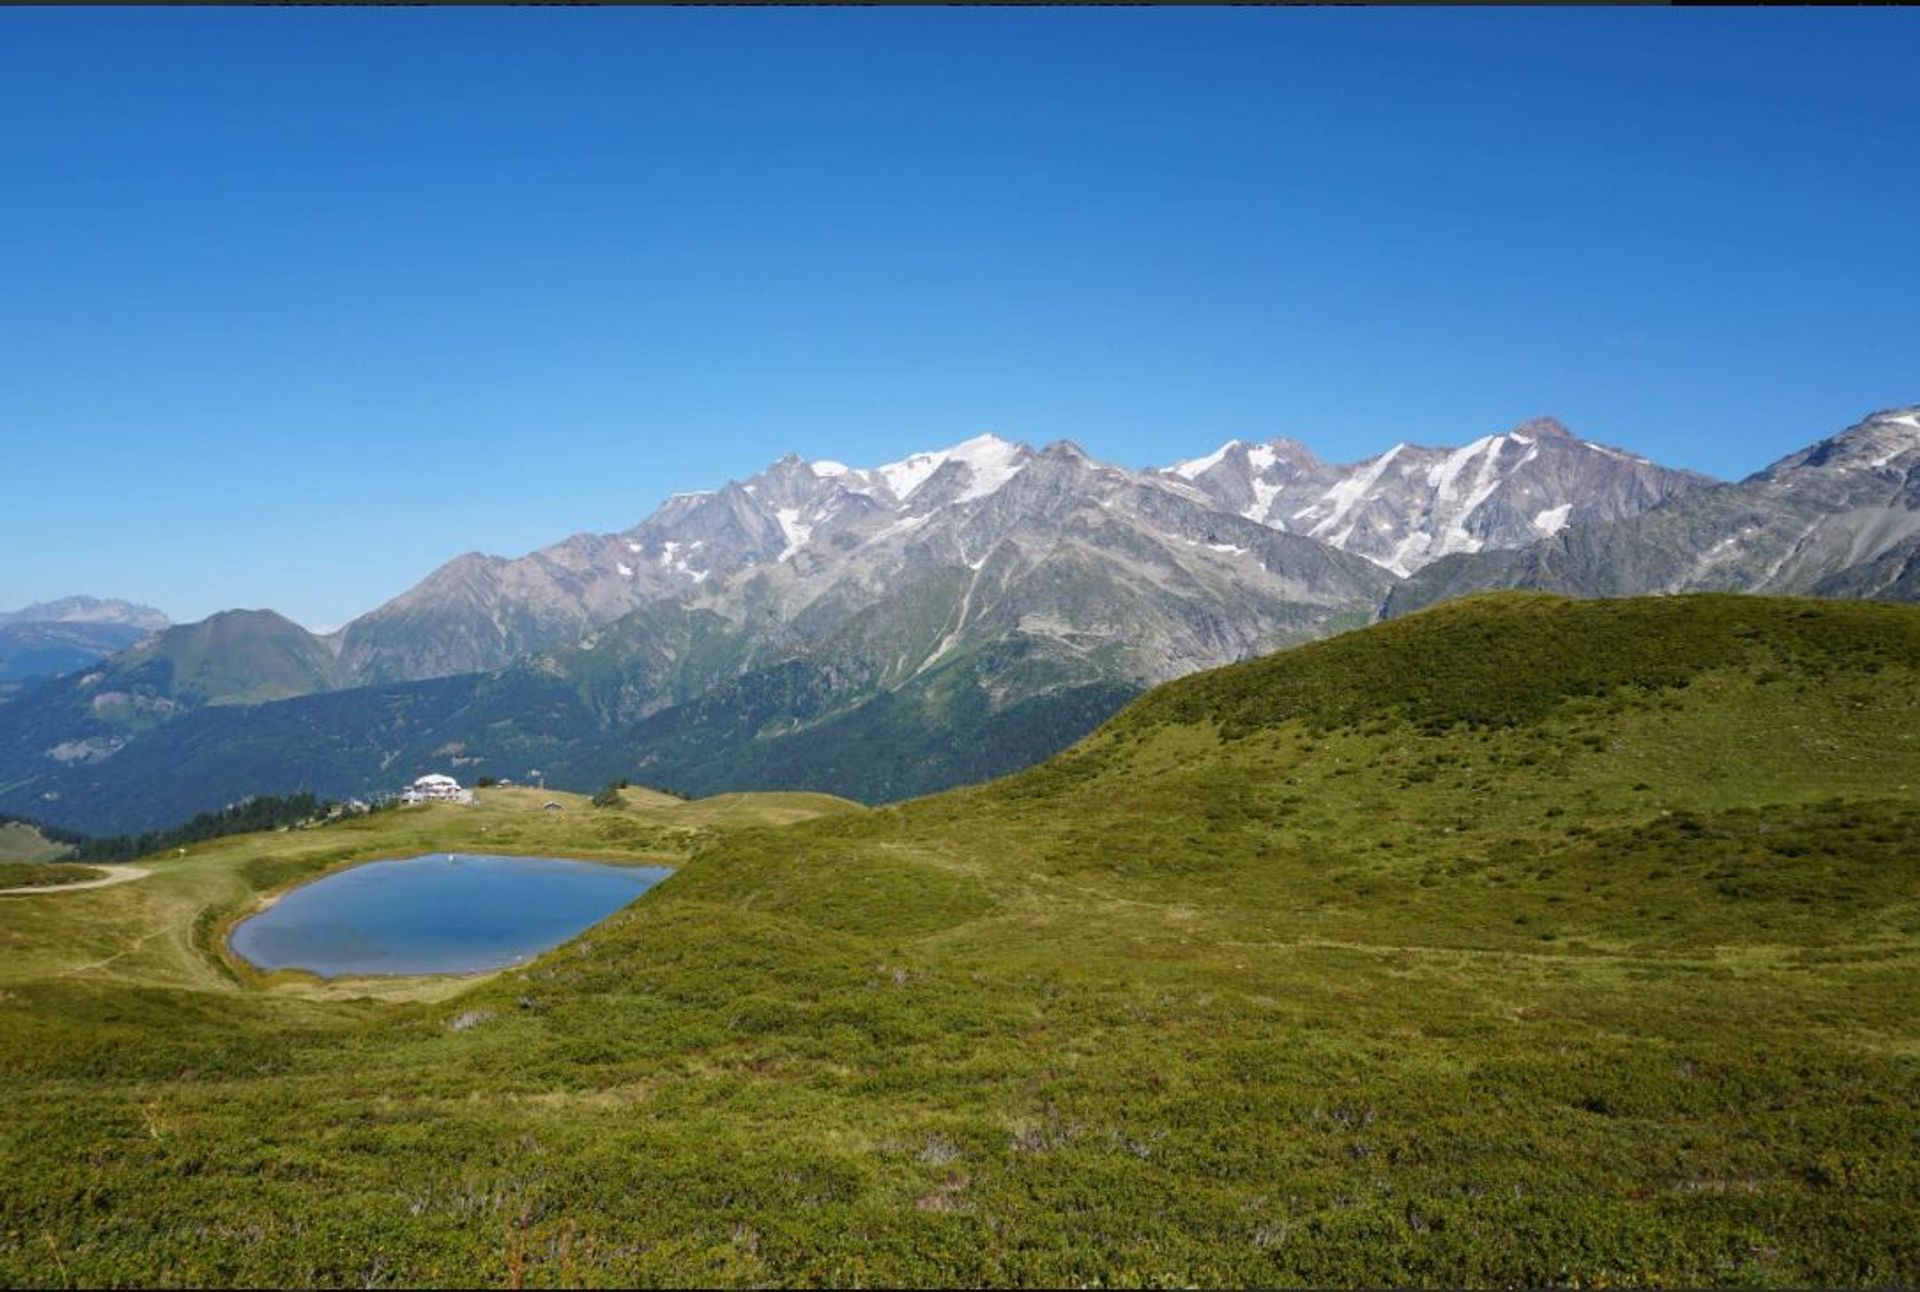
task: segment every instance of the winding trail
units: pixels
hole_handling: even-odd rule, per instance
[[[95,889],[145,878],[152,872],[145,868],[126,865],[99,865],[92,867],[107,873],[103,878],[73,883],[19,887],[0,889],[0,897],[7,896],[70,892]]]

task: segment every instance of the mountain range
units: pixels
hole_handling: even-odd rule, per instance
[[[1920,601],[1920,406],[1877,412],[1847,430],[1787,456],[1737,483],[1689,492],[1641,513],[1577,527],[1511,550],[1474,552],[1435,561],[1395,589],[1384,610],[1391,616],[1471,591],[1518,587],[1599,598],[1700,590]]]
[[[1734,485],[1663,467],[1542,418],[1458,448],[1399,445],[1355,464],[1327,465],[1296,441],[1236,442],[1164,469],[1132,470],[1096,461],[1067,441],[1034,448],[990,435],[867,470],[787,456],[748,480],[674,497],[627,532],[576,535],[517,560],[471,553],[449,562],[406,593],[322,638],[268,611],[230,612],[164,632],[117,656],[27,691],[0,712],[0,809],[83,829],[148,829],[250,792],[373,793],[435,767],[588,786],[623,775],[699,792],[779,784],[883,801],[1014,770],[1071,743],[1144,688],[1483,587],[1537,587],[1589,596],[1705,588],[1915,599],[1920,497],[1920,409],[1886,411]]]
[[[1378,456],[1346,466],[1328,466],[1297,440],[1277,439],[1261,445],[1232,441],[1204,458],[1177,463],[1166,474],[1194,483],[1221,507],[1282,531],[1302,533],[1361,555],[1402,577],[1447,554],[1519,547],[1569,528],[1635,515],[1675,495],[1713,482],[1707,476],[1661,467],[1636,454],[1576,438],[1555,419],[1541,418],[1454,449],[1397,444]]]

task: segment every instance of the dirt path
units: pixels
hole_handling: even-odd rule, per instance
[[[104,887],[136,880],[146,877],[152,872],[144,868],[126,865],[99,865],[92,867],[107,873],[103,878],[75,883],[20,887],[0,889],[0,896],[71,892]]]

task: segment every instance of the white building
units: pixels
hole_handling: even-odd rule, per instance
[[[472,791],[462,788],[454,778],[440,774],[427,774],[418,778],[400,795],[403,802],[409,804],[437,801],[471,803],[475,800]]]

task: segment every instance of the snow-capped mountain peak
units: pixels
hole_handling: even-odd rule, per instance
[[[1431,448],[1400,443],[1377,456],[1344,466],[1328,466],[1296,441],[1276,440],[1260,446],[1232,440],[1208,457],[1183,461],[1164,473],[1199,486],[1222,508],[1277,529],[1308,535],[1404,575],[1446,554],[1526,544],[1572,523],[1634,514],[1676,490],[1698,483],[1704,478],[1665,470],[1624,451],[1580,440],[1555,419],[1542,417],[1456,448]]]
[[[882,486],[893,501],[906,502],[952,462],[960,464],[969,479],[958,496],[944,500],[949,502],[970,501],[993,493],[1021,469],[1032,450],[988,432],[942,450],[921,453],[866,471],[849,471],[847,475],[873,486]]]
[[[1167,471],[1191,481],[1217,466],[1232,452],[1246,447],[1243,441],[1236,438],[1230,440],[1211,453],[1203,457],[1177,462]]]
[[[1296,439],[1229,440],[1211,453],[1160,471],[1131,471],[1097,462],[1065,441],[1040,451],[992,433],[868,468],[788,454],[750,478],[707,492],[675,495],[643,522],[619,535],[580,535],[515,561],[495,560],[453,582],[433,579],[348,626],[340,636],[346,662],[374,681],[484,669],[588,631],[646,605],[684,601],[725,615],[792,616],[818,597],[843,608],[874,595],[906,570],[963,567],[972,574],[1007,569],[1010,559],[1079,561],[1092,534],[1135,554],[1157,548],[1175,555],[1130,573],[1183,598],[1198,575],[1191,561],[1239,560],[1263,547],[1248,525],[1287,535],[1288,567],[1347,582],[1321,544],[1404,575],[1445,554],[1528,544],[1572,524],[1631,514],[1700,479],[1579,439],[1549,418],[1454,449],[1401,444],[1359,463],[1328,465]],[[1161,531],[1174,514],[1184,517],[1173,534]]]
[[[1520,443],[1531,443],[1540,439],[1559,439],[1572,440],[1576,438],[1566,426],[1553,417],[1540,417],[1524,422],[1507,434]]]

